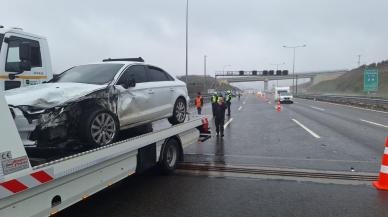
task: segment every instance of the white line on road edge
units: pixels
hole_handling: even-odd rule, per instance
[[[371,124],[382,127],[387,128],[388,128],[388,126],[374,122],[365,120],[364,119],[360,119],[361,121]]]
[[[242,108],[242,107],[241,105],[238,109],[239,112]]]
[[[318,139],[321,138],[320,136],[315,133],[311,130],[309,129],[298,121],[294,119],[292,119],[294,122],[304,129],[313,136]]]
[[[232,118],[224,124],[224,128],[228,128],[227,127],[233,120],[233,118]]]
[[[311,108],[322,111],[325,111],[325,109],[313,106],[310,106]]]

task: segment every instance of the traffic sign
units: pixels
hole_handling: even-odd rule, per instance
[[[368,92],[377,91],[378,91],[378,69],[365,69],[364,74],[364,91]]]

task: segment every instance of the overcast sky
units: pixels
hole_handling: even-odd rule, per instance
[[[313,71],[351,68],[357,66],[357,55],[362,54],[362,64],[388,59],[388,0],[382,0],[249,0],[191,0],[189,14],[189,74],[203,74],[203,55],[208,55],[208,72],[213,74],[217,70],[222,70],[223,66],[230,65],[226,70],[274,69],[274,63],[286,63],[283,67],[292,71],[292,51],[281,46],[306,44],[308,47],[297,50],[296,71]],[[138,1],[126,0],[120,1],[112,0],[108,1],[38,0],[31,1],[1,0],[0,25],[21,27],[26,31],[46,36],[48,38],[55,72],[59,72],[73,65],[99,61],[108,57],[144,57],[147,62],[157,65],[176,75],[185,74],[185,0],[146,0]]]

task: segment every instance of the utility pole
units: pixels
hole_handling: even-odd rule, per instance
[[[188,21],[189,15],[188,17],[189,7],[189,0],[187,0],[186,3],[186,71],[185,69],[186,73],[185,80],[186,81],[186,85],[188,85]]]
[[[207,66],[207,57],[208,56],[204,55],[204,92],[206,95],[207,91],[207,86],[206,84],[207,80],[206,76]]]
[[[358,67],[360,67],[361,63],[361,55],[359,55],[361,54],[357,55],[358,59],[358,63],[357,61],[358,64]]]

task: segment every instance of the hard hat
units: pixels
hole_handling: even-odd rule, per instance
[[[231,93],[230,89],[229,91],[228,89],[227,93]]]

